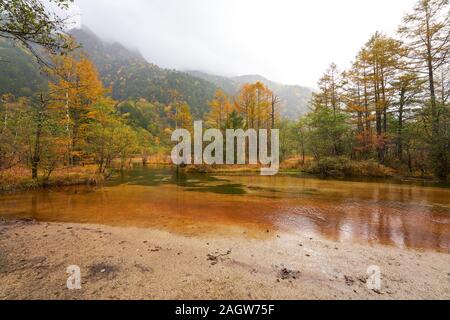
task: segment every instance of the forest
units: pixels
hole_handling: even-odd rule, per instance
[[[326,173],[335,170],[345,172],[350,161],[373,161],[392,169],[398,174],[425,177],[433,175],[437,178],[445,180],[449,174],[450,128],[449,100],[450,90],[449,41],[450,24],[448,6],[448,1],[419,1],[410,14],[406,15],[396,38],[389,37],[382,33],[376,32],[358,52],[351,68],[341,72],[336,65],[332,63],[318,83],[319,89],[312,102],[312,112],[297,122],[284,124],[297,134],[296,139],[289,139],[287,150],[293,150],[297,145],[297,152],[310,155],[317,161],[315,170]]]
[[[62,30],[63,21],[50,19],[40,2],[1,2],[2,21],[0,31],[1,46],[19,46],[21,54],[32,56],[37,62],[21,69],[23,81],[27,81],[30,68],[38,68],[43,85],[30,80],[26,90],[13,90],[0,96],[0,166],[1,188],[7,190],[25,183],[27,187],[55,183],[72,183],[81,177],[93,183],[110,175],[114,169],[124,170],[136,159],[144,164],[152,162],[166,162],[173,144],[169,138],[175,128],[192,129],[193,121],[203,119],[208,128],[231,129],[281,129],[281,156],[286,170],[302,171],[323,176],[344,177],[364,176],[377,177],[395,176],[447,180],[449,172],[450,150],[450,70],[449,66],[450,34],[449,6],[447,0],[420,0],[405,18],[394,38],[376,31],[356,54],[352,67],[342,71],[333,62],[321,79],[310,103],[310,113],[297,119],[287,119],[280,116],[283,102],[273,91],[260,82],[244,84],[236,95],[232,96],[200,79],[195,81],[175,73],[167,73],[164,81],[147,78],[145,70],[130,74],[131,66],[117,67],[107,82],[97,69],[110,67],[95,62],[72,37]],[[204,87],[212,98],[205,100],[206,93],[194,97],[189,85]],[[133,77],[146,78],[148,86],[141,88],[134,86]],[[0,55],[0,66],[4,71],[14,56],[2,56]],[[64,9],[71,1],[53,0]],[[183,88],[164,85],[168,82],[187,85]],[[3,84],[9,76],[0,72]]]

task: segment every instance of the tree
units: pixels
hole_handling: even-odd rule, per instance
[[[408,114],[410,115],[415,113],[414,106],[416,106],[422,101],[421,97],[423,90],[424,81],[419,78],[417,74],[411,73],[405,73],[400,75],[393,85],[397,93],[397,101],[393,103],[397,108],[397,137],[396,141],[397,147],[396,151],[398,160],[403,161],[404,130],[405,124]]]
[[[448,70],[450,43],[450,21],[449,0],[420,0],[415,6],[412,12],[404,17],[404,24],[399,30],[400,35],[405,39],[409,48],[409,58],[413,69],[425,74],[428,81],[428,85],[431,120],[431,136],[430,143],[433,165],[436,176],[441,179],[446,179],[449,172],[448,163],[448,142],[443,139],[444,135],[441,120],[442,110],[445,106],[439,104],[436,92],[436,71],[441,68]]]
[[[350,70],[344,73],[344,80],[342,97],[346,106],[346,112],[356,116],[356,122],[357,132],[356,134],[359,144],[355,149],[365,158],[370,157],[373,146],[374,137],[373,136],[372,123],[374,119],[373,113],[374,109],[370,86],[371,80],[369,72],[370,68],[367,48],[363,48],[358,54]]]
[[[29,101],[28,99],[16,99],[12,94],[4,94],[0,100],[0,114],[1,118],[0,131],[0,170],[3,170],[11,168],[23,161],[26,156],[27,150],[23,139],[26,135],[30,126],[30,114],[28,109]]]
[[[90,106],[101,100],[107,91],[104,87],[99,77],[98,72],[94,65],[90,60],[83,56],[77,57],[67,55],[65,56],[54,56],[53,60],[55,67],[49,71],[52,81],[49,86],[52,93],[54,102],[51,106],[64,114],[64,119],[66,130],[67,146],[68,162],[73,165],[77,161],[83,157],[81,153],[84,140],[84,132],[88,117],[87,116]]]
[[[387,134],[388,130],[388,111],[392,104],[394,91],[391,85],[395,78],[399,69],[402,65],[401,57],[403,52],[402,43],[397,40],[385,36],[377,32],[369,41],[366,45],[363,58],[366,59],[363,63],[369,66],[369,81],[371,87],[372,100],[375,111],[376,133],[376,143],[379,162],[385,162],[386,148],[389,142],[389,138]]]
[[[313,112],[306,116],[305,124],[308,128],[309,145],[309,149],[311,149],[316,160],[320,160],[321,157],[335,156],[339,156],[343,155],[347,141],[346,140],[349,134],[350,127],[347,123],[347,117],[345,114],[341,113],[335,115],[332,109],[322,106],[317,106]]]
[[[276,107],[278,100],[266,86],[260,82],[257,82],[253,84],[244,84],[235,99],[235,108],[239,114],[243,117],[245,127],[248,129],[264,129],[262,128],[270,129],[272,125],[272,120],[275,121],[276,115]]]
[[[182,102],[180,103],[176,103],[171,111],[173,112],[172,117],[172,118],[175,123],[175,127],[176,129],[180,128],[185,129],[192,131],[193,127],[193,123],[192,116],[190,112],[190,106],[186,103]]]
[[[136,133],[132,128],[128,126],[123,123],[121,123],[115,127],[113,132],[114,136],[115,153],[118,157],[120,161],[120,170],[122,171],[124,170],[126,161],[131,158],[134,153],[139,150],[138,139]]]
[[[255,97],[254,92],[254,87],[250,84],[244,84],[235,99],[235,108],[242,117],[243,117],[246,128],[253,128],[254,122]]]
[[[341,103],[341,91],[342,81],[340,72],[339,72],[336,64],[332,63],[324,75],[319,81],[319,85],[320,93],[315,94],[315,98],[317,101],[317,103],[333,110],[333,114],[336,115],[340,111]]]
[[[208,120],[214,124],[216,128],[222,130],[227,128],[229,124],[229,117],[232,110],[232,106],[227,97],[225,93],[221,90],[217,90],[213,100],[209,102],[209,107],[210,105],[211,110],[208,116]]]
[[[150,133],[146,130],[140,127],[137,131],[137,148],[141,156],[142,160],[142,165],[145,166],[147,165],[149,156],[154,150],[153,145],[153,141],[154,139]],[[155,143],[156,145],[156,140]]]
[[[244,120],[240,114],[235,110],[234,110],[230,113],[229,120],[229,129],[235,129],[233,130],[242,129],[244,125]]]
[[[278,112],[278,107],[280,103],[280,99],[275,93],[271,92],[270,95],[270,104],[271,110],[270,114],[271,124],[270,128],[273,129],[275,129],[275,124]]]
[[[40,0],[2,0],[0,3],[0,38],[12,39],[19,42],[32,52],[39,62],[46,64],[44,60],[36,50],[36,46],[41,46],[51,53],[54,54],[66,51],[70,49],[64,30],[67,28],[67,18],[61,18]],[[47,0],[51,3],[64,10],[68,9],[73,0]]]
[[[88,125],[86,151],[93,156],[98,166],[98,173],[104,173],[110,166],[115,157],[119,157],[120,161],[121,169],[123,169],[126,160],[133,152],[137,150],[137,137],[130,127],[126,126],[122,120],[115,115],[115,108],[116,102],[109,98],[103,98],[94,104],[88,114],[90,121]]]
[[[297,155],[299,148],[299,140],[301,144],[301,141],[298,135],[298,128],[297,124],[293,121],[286,119],[282,119],[278,124],[280,132],[280,160],[283,161],[288,159],[293,156]]]
[[[296,135],[298,140],[299,148],[298,147],[300,154],[301,152],[302,160],[301,164],[304,165],[306,162],[306,145],[308,136],[306,135],[308,134],[307,129],[308,125],[307,123],[307,119],[303,117],[299,119],[296,125],[296,131],[297,129]]]

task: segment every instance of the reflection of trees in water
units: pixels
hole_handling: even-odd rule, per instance
[[[318,201],[315,199],[296,204],[294,210],[287,207],[283,212],[290,211],[296,229],[302,232],[311,232],[339,242],[355,242],[390,245],[398,247],[431,249],[438,248],[444,251],[450,249],[450,228],[448,222],[448,209],[438,206],[433,206],[401,203],[393,201],[372,201],[322,200]],[[288,225],[289,219],[278,219]]]
[[[218,178],[201,174],[188,174],[167,168],[138,170],[126,172],[124,176],[117,176],[104,187],[73,187],[36,191],[4,197],[0,214],[14,214],[33,217],[45,221],[109,223],[108,222],[126,223],[128,219],[144,225],[150,220],[157,226],[159,216],[166,215],[174,221],[179,218],[196,221],[222,222],[276,229],[280,227],[305,233],[319,234],[336,241],[350,241],[413,248],[438,248],[442,251],[450,250],[450,210],[446,203],[447,190],[430,188],[389,186],[382,184],[356,184],[333,181],[310,180],[284,177],[264,178],[259,176]],[[129,188],[128,186],[145,187],[141,188]]]
[[[167,167],[169,168],[157,169],[137,169],[127,172],[108,183],[109,186],[116,186],[124,184],[143,186],[151,186],[155,187],[165,185],[175,185],[184,188],[183,191],[209,192],[219,194],[229,194],[242,195],[246,194],[245,187],[241,184],[231,183],[225,179],[220,179],[207,174],[195,173],[187,173],[180,170],[174,169]]]

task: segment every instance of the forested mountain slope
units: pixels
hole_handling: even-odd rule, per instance
[[[194,77],[186,73],[161,68],[146,61],[140,54],[129,50],[120,44],[103,41],[87,28],[71,30],[72,36],[82,45],[81,49],[92,60],[98,69],[105,87],[112,87],[112,97],[119,101],[143,98],[149,101],[167,104],[171,102],[176,91],[181,99],[187,102],[191,108],[191,112],[195,118],[201,118],[209,110],[208,101],[212,99],[217,88],[213,83]],[[32,55],[9,41],[1,40],[0,45],[0,94],[11,93],[18,97],[23,96],[28,96],[45,86],[46,82],[45,76],[40,74],[39,67]]]
[[[208,110],[208,101],[212,99],[217,88],[214,84],[199,78],[194,77],[186,73],[161,68],[153,64],[149,63],[138,53],[132,51],[117,43],[110,43],[103,41],[88,29],[84,28],[80,29],[74,29],[71,33],[79,43],[83,45],[82,50],[85,51],[98,68],[105,86],[111,86],[113,90],[113,97],[118,100],[145,98],[149,101],[164,103],[170,103],[172,99],[174,90],[190,105],[192,114],[197,118],[201,118]]]
[[[12,42],[0,38],[0,95],[10,93],[17,97],[24,96],[29,96],[40,89],[45,88],[46,84],[45,77],[40,74],[39,67],[35,61],[33,56],[27,50],[17,47]]]
[[[299,86],[285,85],[271,81],[259,75],[247,75],[236,77],[226,77],[213,75],[198,71],[188,71],[189,74],[203,79],[212,82],[230,95],[235,95],[244,83],[254,83],[258,81],[262,83],[277,94],[281,101],[281,115],[285,118],[295,119],[305,114],[309,111],[309,103],[311,99],[313,91],[311,88]]]
[[[220,88],[231,96],[235,95],[244,83],[262,82],[277,94],[281,100],[281,113],[283,117],[294,119],[308,112],[308,106],[313,90],[307,87],[283,85],[257,75],[250,75],[230,78],[212,75],[196,71],[182,72],[160,68],[156,65],[148,62],[138,53],[126,48],[121,44],[104,41],[87,28],[75,29],[69,33],[83,46],[78,50],[85,52],[98,69],[105,87],[111,87],[113,98],[120,101],[144,98],[149,101],[167,104],[171,102],[175,91],[190,105],[193,116],[198,119],[203,117],[209,111],[208,102],[213,99],[215,91]],[[0,44],[0,94],[11,93],[17,96],[27,96],[46,85],[45,76],[40,74],[38,66],[31,54],[7,41],[2,40]]]

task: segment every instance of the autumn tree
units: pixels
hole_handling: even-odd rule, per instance
[[[243,117],[245,124],[244,124],[247,129],[270,129],[272,125],[272,120],[276,119],[276,105],[278,101],[270,90],[265,85],[260,82],[257,82],[253,84],[244,84],[235,99],[235,107],[238,113]],[[272,106],[274,112],[272,113]]]
[[[388,112],[392,105],[394,91],[393,90],[392,84],[402,63],[401,59],[403,50],[401,42],[392,38],[387,37],[379,33],[375,33],[366,45],[365,50],[366,53],[364,57],[367,60],[363,62],[369,66],[369,77],[372,100],[375,112],[376,132],[376,145],[379,161],[384,162],[386,154],[386,147],[389,142],[388,131]]]
[[[51,79],[50,88],[53,95],[54,102],[51,107],[58,109],[64,115],[64,119],[66,131],[68,160],[71,165],[83,157],[81,153],[84,140],[84,132],[88,117],[89,108],[103,97],[107,91],[99,78],[98,71],[90,60],[83,56],[77,57],[69,56],[59,56],[53,58],[55,68],[50,70]]]
[[[235,108],[239,114],[243,117],[246,128],[253,128],[254,120],[255,98],[253,87],[251,84],[244,84],[235,99]]]
[[[225,93],[221,90],[217,90],[213,100],[208,103],[211,109],[210,113],[208,115],[208,121],[214,123],[215,127],[222,130],[228,128],[229,124],[229,120],[230,115],[233,110],[232,104],[229,102],[228,98]]]
[[[139,143],[138,138],[136,132],[130,127],[126,125],[121,121],[118,126],[115,127],[113,132],[114,136],[114,141],[115,153],[118,158],[120,162],[120,170],[123,171],[125,167],[126,161],[130,159],[139,149]]]
[[[367,49],[363,48],[358,54],[351,68],[343,73],[342,99],[346,106],[346,112],[354,115],[353,122],[357,126],[356,136],[359,145],[354,149],[361,154],[364,159],[370,157],[374,145],[373,128],[372,123],[374,120],[374,111],[373,100],[371,94],[371,89],[370,68]]]
[[[0,105],[0,113],[3,121],[0,131],[0,170],[8,169],[20,165],[28,165],[31,169],[31,178],[38,179],[41,175],[47,180],[61,162],[62,148],[62,142],[61,135],[63,131],[57,116],[49,107],[51,100],[51,96],[46,92],[38,92],[30,98],[21,98],[17,99],[11,95],[6,95],[2,97],[2,101]]]
[[[193,126],[193,119],[190,111],[190,107],[187,103],[180,101],[181,102],[176,102],[168,106],[167,111],[168,116],[172,121],[175,129],[186,129],[192,132]]]

